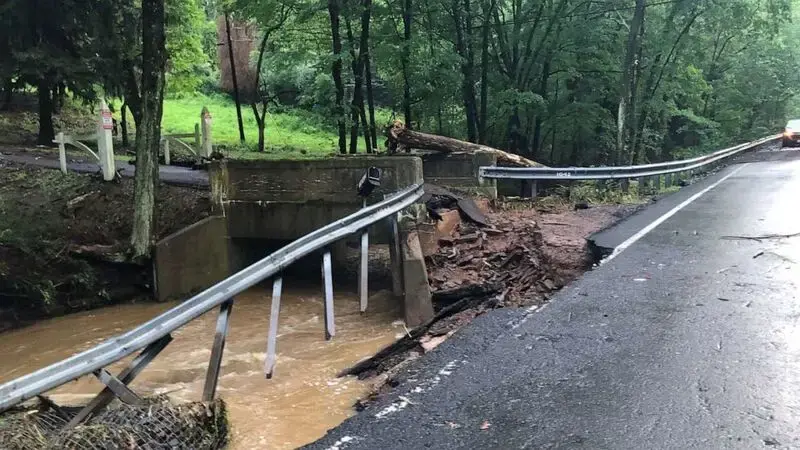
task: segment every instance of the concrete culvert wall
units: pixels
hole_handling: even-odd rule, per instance
[[[128,449],[167,449],[208,450],[225,448],[228,441],[228,426],[224,402],[220,400],[209,403],[174,404],[165,397],[155,397],[146,400],[143,406],[119,404],[108,409],[85,424],[69,429],[64,429],[72,415],[78,412],[79,408],[67,408],[56,410],[43,403],[34,407],[12,410],[0,416],[0,449],[11,450],[77,449],[83,450]]]

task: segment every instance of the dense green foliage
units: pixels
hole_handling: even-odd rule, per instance
[[[792,0],[325,0],[167,0],[168,95],[176,99],[217,85],[219,39],[214,21],[225,10],[237,23],[256,23],[258,31],[250,61],[237,61],[235,65],[258,71],[254,86],[242,86],[244,111],[255,119],[245,121],[251,143],[261,127],[265,128],[266,149],[304,145],[269,129],[265,116],[296,109],[303,122],[319,121],[320,138],[309,151],[328,144],[333,151],[337,145],[329,130],[345,130],[344,141],[366,140],[358,149],[383,146],[379,134],[387,118],[377,121],[377,133],[372,133],[372,110],[387,110],[417,129],[481,142],[555,165],[617,164],[671,159],[738,140],[776,132],[790,115],[799,113],[795,99],[800,81],[797,70],[799,29],[791,22],[795,8]],[[101,85],[106,96],[125,98],[135,115],[137,69],[141,62],[141,26],[138,0],[11,0],[0,7],[0,78],[8,83],[52,88],[62,84],[72,92],[90,99]],[[44,7],[58,14],[35,14]]]

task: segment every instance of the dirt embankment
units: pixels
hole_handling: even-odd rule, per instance
[[[433,216],[439,216],[432,238],[425,238],[423,243],[436,313],[433,319],[369,359],[344,371],[341,375],[355,375],[363,379],[378,376],[376,395],[392,382],[386,383],[404,364],[430,351],[479,315],[496,308],[507,307],[530,307],[545,304],[552,294],[588,270],[595,261],[585,239],[636,211],[637,205],[608,205],[577,209],[571,204],[550,202],[532,206],[528,203],[496,201],[482,208],[489,225],[477,224],[455,210],[429,209]]]
[[[149,295],[151,270],[145,267],[126,263],[115,263],[97,257],[96,248],[122,252],[129,241],[133,206],[133,180],[125,179],[117,183],[104,183],[97,176],[73,174],[64,175],[57,171],[23,166],[0,160],[0,331],[29,321]],[[179,187],[160,185],[158,193],[157,236],[166,236],[205,217],[209,208],[208,193]]]

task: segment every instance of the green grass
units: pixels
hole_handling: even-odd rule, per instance
[[[319,158],[335,154],[337,150],[337,136],[330,125],[324,123],[325,119],[302,109],[285,112],[268,113],[266,131],[266,150],[263,154],[256,151],[258,131],[251,107],[247,105],[241,106],[246,137],[246,143],[243,147],[239,142],[239,137],[235,105],[233,101],[223,96],[197,96],[165,99],[162,129],[164,133],[192,133],[196,123],[199,123],[201,110],[204,106],[208,108],[212,116],[212,130],[215,146],[219,146],[228,157],[240,159]],[[378,122],[382,124],[388,119],[388,114],[379,114]],[[364,141],[359,139],[359,153],[364,152]]]

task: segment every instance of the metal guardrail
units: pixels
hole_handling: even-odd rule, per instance
[[[479,168],[479,174],[480,178],[497,179],[513,179],[538,181],[553,180],[598,180],[625,179],[665,175],[698,169],[702,167],[730,157],[772,141],[780,139],[780,134],[721,150],[710,154],[690,159],[652,164],[632,166],[616,166],[584,168],[580,167],[558,168],[529,168],[501,167],[493,166]]]
[[[334,242],[360,231],[365,235],[367,227],[388,218],[396,230],[397,214],[417,201],[424,194],[422,185],[414,185],[298,239],[272,254],[128,332],[108,340],[90,349],[0,386],[0,411],[6,410],[24,401],[86,375],[93,374],[102,380],[109,380],[106,389],[91,401],[68,426],[77,424],[108,404],[115,397],[134,399],[138,398],[126,386],[170,341],[172,332],[213,309],[222,305],[217,325],[217,332],[204,390],[204,401],[213,398],[220,366],[225,335],[233,297],[269,278],[274,278],[273,311],[279,309],[281,278],[281,272],[299,259],[319,249],[325,249]],[[140,350],[145,350],[116,377],[108,373],[104,368]],[[326,300],[326,334],[332,335],[332,328],[328,330],[328,320],[332,320],[332,288],[324,294],[331,299],[329,304]],[[274,366],[274,341],[277,328],[273,329],[271,322],[268,353]],[[330,251],[326,250],[323,259],[328,270],[330,266]],[[325,275],[326,286],[330,281],[330,270]],[[268,377],[271,369],[269,359],[267,363]],[[277,313],[272,319],[277,326]]]

